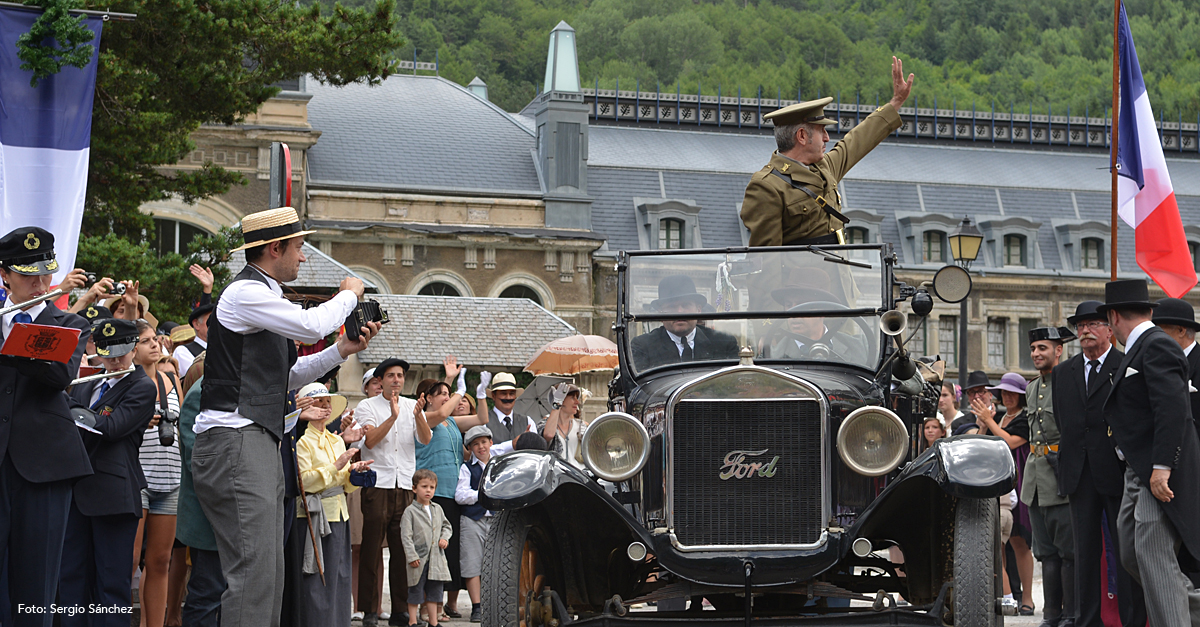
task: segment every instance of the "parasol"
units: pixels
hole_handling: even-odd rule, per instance
[[[618,365],[617,345],[605,337],[594,335],[575,335],[555,340],[543,346],[523,369],[535,375],[549,374],[572,375],[589,371],[615,369]]]

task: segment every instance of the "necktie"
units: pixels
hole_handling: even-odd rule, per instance
[[[681,356],[681,361],[688,362],[694,360],[694,351],[687,338],[683,337],[681,341],[683,348]]]
[[[504,416],[503,421],[505,428],[511,432],[512,426],[512,421],[511,416]]]
[[[101,383],[99,390],[99,395],[96,402],[92,407],[93,410],[97,409],[100,405],[103,398],[106,393],[110,388],[110,384],[107,380]]]
[[[31,315],[24,311],[16,313],[13,319],[14,323],[32,323]]]
[[[1097,383],[1099,379],[1099,374],[1100,364],[1099,360],[1089,360],[1088,363],[1089,370],[1088,377],[1088,387],[1090,391]]]

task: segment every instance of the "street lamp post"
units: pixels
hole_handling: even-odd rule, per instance
[[[953,260],[964,270],[968,270],[971,263],[977,259],[983,239],[983,235],[971,222],[970,217],[964,217],[959,226],[948,236],[949,244]],[[959,383],[961,388],[965,390],[967,377],[967,299],[964,298],[960,303],[958,355]]]

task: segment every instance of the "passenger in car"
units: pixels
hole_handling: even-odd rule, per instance
[[[774,359],[834,359],[851,363],[865,363],[867,347],[865,340],[828,328],[823,317],[788,318],[772,335],[767,357]],[[843,305],[842,300],[826,290],[808,286],[793,280],[788,285],[772,291],[772,297],[789,312],[797,308],[810,310],[837,308]],[[845,323],[845,319],[838,319],[835,328]]]
[[[734,359],[738,357],[738,342],[734,336],[698,325],[698,320],[694,319],[665,320],[662,326],[636,338],[631,343],[634,364],[639,371],[666,364],[696,361]],[[658,298],[651,302],[651,308],[659,313],[700,314],[708,299],[696,291],[693,280],[685,275],[672,275],[661,280],[658,287]]]

